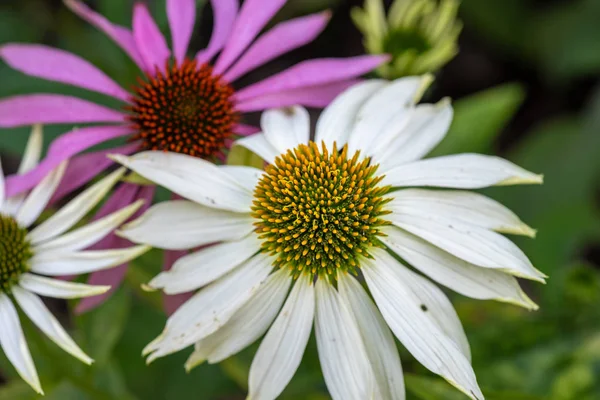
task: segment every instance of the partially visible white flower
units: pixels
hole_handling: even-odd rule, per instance
[[[462,23],[457,20],[457,12],[460,4],[459,0],[395,0],[390,8],[387,18],[382,0],[365,0],[364,9],[355,7],[351,14],[353,20],[364,36],[364,44],[367,51],[371,54],[389,54],[393,57],[389,62],[380,66],[377,71],[380,76],[389,79],[393,79],[405,76],[428,73],[434,73],[452,59],[458,52],[458,37],[462,28]]]
[[[368,80],[345,91],[324,111],[317,123],[314,143],[310,138],[308,113],[301,106],[264,112],[261,122],[262,133],[237,141],[270,163],[264,170],[240,166],[219,166],[180,154],[151,152],[128,157],[117,155],[114,159],[148,179],[165,186],[187,199],[161,203],[122,228],[121,235],[135,242],[173,250],[203,248],[179,259],[171,270],[155,277],[148,286],[172,294],[199,290],[170,317],[163,332],[143,350],[149,362],[195,344],[195,349],[186,364],[187,370],[202,362],[217,363],[236,353],[265,335],[249,371],[249,400],[272,400],[279,396],[293,376],[300,363],[314,323],[320,361],[327,387],[333,399],[405,399],[401,364],[394,340],[394,335],[426,367],[439,375],[473,399],[483,399],[471,363],[469,344],[456,313],[446,295],[424,275],[464,295],[479,299],[496,299],[532,309],[538,308],[521,290],[515,276],[543,282],[545,276],[533,266],[521,250],[499,232],[532,236],[535,232],[510,211],[488,197],[462,190],[434,190],[425,188],[473,189],[496,185],[541,183],[543,178],[495,156],[466,154],[421,160],[445,136],[453,116],[450,102],[416,105],[431,77],[408,77],[392,82]],[[404,266],[409,262],[420,274]],[[363,278],[374,302],[361,283]]]
[[[122,168],[109,175],[83,192],[48,218],[35,225],[38,218],[45,208],[60,182],[66,167],[65,161],[37,185],[29,194],[5,198],[4,176],[0,168],[0,346],[21,377],[38,393],[43,394],[39,379],[20,324],[14,301],[40,330],[65,351],[87,364],[94,361],[79,348],[44,304],[39,296],[69,299],[93,296],[106,292],[110,286],[94,286],[45,277],[87,273],[116,266],[134,258],[146,251],[149,247],[143,245],[114,250],[84,250],[114,230],[136,212],[142,204],[138,202],[88,224],[70,231],[92,208],[96,206],[126,171]],[[35,126],[30,137],[19,172],[24,173],[38,164],[42,147],[42,127]]]

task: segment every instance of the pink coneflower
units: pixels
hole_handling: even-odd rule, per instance
[[[54,94],[35,94],[17,96],[0,100],[0,127],[15,127],[35,124],[95,124],[66,133],[53,142],[44,161],[35,169],[25,174],[7,178],[8,196],[30,189],[62,161],[97,144],[120,137],[127,137],[132,143],[108,151],[128,154],[144,150],[159,150],[177,152],[212,160],[221,159],[227,147],[236,136],[254,133],[256,129],[239,123],[244,113],[297,104],[322,108],[361,75],[373,69],[387,59],[381,56],[363,56],[340,59],[314,59],[302,62],[261,81],[239,89],[234,84],[237,79],[253,69],[313,40],[325,28],[330,16],[329,12],[310,15],[281,23],[258,37],[260,32],[287,0],[246,0],[238,11],[238,0],[211,0],[214,16],[214,29],[208,46],[191,58],[187,58],[188,46],[194,28],[196,5],[194,0],[167,0],[167,11],[172,41],[172,52],[144,4],[135,4],[131,29],[113,24],[77,0],[65,0],[67,6],[84,19],[105,33],[128,54],[141,70],[137,85],[128,92],[92,64],[68,52],[40,45],[22,44],[8,44],[0,47],[0,57],[10,66],[29,75],[76,86],[109,96],[123,102],[121,109],[111,109],[76,97]],[[111,165],[104,151],[78,156],[71,162],[65,183],[55,196],[61,196],[84,184]],[[96,284],[118,285],[124,275],[125,266],[107,273],[92,275],[91,280]],[[148,190],[129,184],[113,195],[135,199],[149,196]],[[80,305],[81,310],[102,302],[100,298],[90,298]],[[123,201],[116,198],[109,202],[122,206]]]

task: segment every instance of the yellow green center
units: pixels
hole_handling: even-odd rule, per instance
[[[29,261],[32,255],[30,244],[27,239],[27,230],[21,227],[14,218],[0,214],[0,293],[10,293],[12,288],[18,281],[22,274],[30,270]]]
[[[277,257],[276,267],[289,268],[295,278],[302,273],[317,276],[327,275],[333,279],[338,270],[352,270],[359,267],[359,257],[369,257],[369,248],[381,245],[378,236],[382,235],[380,228],[389,223],[381,217],[389,212],[383,208],[388,201],[384,196],[390,187],[378,185],[384,176],[376,176],[377,165],[371,166],[369,158],[361,158],[358,151],[349,159],[347,145],[339,151],[335,145],[330,153],[323,143],[320,149],[313,141],[306,145],[302,144],[277,158],[274,164],[268,166],[254,192],[253,215],[257,220],[255,225],[262,242],[262,249]]]

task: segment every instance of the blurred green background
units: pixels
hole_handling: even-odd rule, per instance
[[[523,220],[538,230],[537,239],[514,238],[536,267],[551,277],[546,286],[524,282],[525,289],[541,308],[533,313],[511,305],[467,299],[451,293],[472,347],[474,369],[488,400],[600,400],[600,29],[600,0],[463,0],[459,13],[464,24],[458,56],[441,70],[426,99],[433,102],[448,95],[454,99],[455,118],[449,135],[434,153],[477,152],[501,155],[534,172],[546,174],[544,186],[503,188],[484,191],[513,209]],[[161,359],[146,368],[140,349],[161,331],[165,320],[160,298],[143,293],[138,288],[160,269],[161,254],[155,251],[135,262],[127,277],[127,284],[104,306],[83,316],[71,316],[73,304],[51,303],[52,308],[96,362],[90,369],[64,353],[22,317],[26,333],[47,397],[52,400],[151,399],[191,399],[224,400],[244,399],[247,373],[255,346],[219,365],[202,365],[187,375],[182,367],[188,352]],[[59,0],[1,0],[0,5],[0,42],[40,42],[69,50],[93,62],[125,87],[131,86],[137,69],[111,41],[70,13]],[[280,20],[329,8],[334,13],[328,29],[313,43],[278,59],[244,78],[242,85],[309,57],[361,55],[361,36],[349,18],[350,9],[363,3],[355,0],[290,0],[275,20]],[[432,400],[467,399],[442,380],[424,369],[400,346],[409,399]],[[281,399],[329,399],[320,371],[315,344],[312,338],[301,367]],[[74,88],[27,77],[0,63],[0,98],[17,94],[39,92],[69,93],[106,103],[105,98]],[[0,351],[0,400],[38,398],[18,376]],[[0,148],[8,171],[26,142],[28,128],[0,130]],[[117,24],[130,25],[132,0],[96,0],[87,2]],[[210,8],[202,8],[202,12],[192,46],[198,49],[207,42],[212,24]],[[164,0],[148,1],[163,31],[167,33]],[[46,143],[69,126],[47,127]]]

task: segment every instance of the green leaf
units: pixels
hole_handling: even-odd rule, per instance
[[[490,151],[495,140],[502,130],[512,118],[524,99],[525,92],[519,84],[505,84],[475,94],[457,101],[454,105],[454,118],[449,131],[445,138],[432,152],[431,156],[470,152],[486,153]]]

